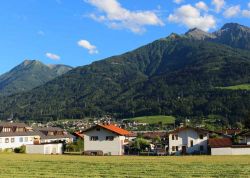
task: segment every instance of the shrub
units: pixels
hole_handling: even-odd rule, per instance
[[[20,146],[22,147],[15,148],[14,151],[16,153],[25,153],[26,149],[26,147],[24,146]]]

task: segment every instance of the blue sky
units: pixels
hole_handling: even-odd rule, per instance
[[[236,22],[245,25],[250,26],[250,0],[205,0],[201,1],[191,0],[21,0],[1,0],[0,11],[0,50],[0,74],[6,72],[26,59],[34,59],[39,60],[47,64],[55,64],[59,63],[74,66],[81,66],[111,56],[120,54],[129,51],[160,38],[167,36],[172,32],[181,33],[185,32],[190,28],[198,27],[206,31],[214,31],[221,27],[224,23],[231,22]]]

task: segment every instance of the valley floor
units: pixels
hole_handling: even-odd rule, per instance
[[[0,178],[19,177],[44,177],[56,177],[60,178],[79,177],[130,177],[128,178],[137,177],[182,177],[250,177],[250,156],[206,156],[162,157],[136,157],[132,156],[116,157],[95,157],[77,156],[55,155],[51,155],[47,156],[41,155],[11,154],[0,154]]]

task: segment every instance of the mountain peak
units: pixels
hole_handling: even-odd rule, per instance
[[[43,63],[37,60],[31,60],[27,59],[25,60],[20,64],[23,66],[27,66],[33,64],[41,64]]]
[[[241,25],[237,23],[226,23],[221,29],[221,31],[229,30],[234,31],[235,30],[239,30],[243,31],[250,32],[250,28],[246,26]]]
[[[207,38],[214,38],[214,35],[210,33],[208,33],[198,28],[192,28],[194,29],[190,29],[187,33],[186,31],[185,36],[195,39],[199,40],[203,40]]]

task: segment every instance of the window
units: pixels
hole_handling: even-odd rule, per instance
[[[193,140],[190,141],[190,146],[193,147]]]
[[[174,146],[172,146],[172,151],[175,151],[176,147]]]
[[[179,147],[177,145],[176,147],[176,151],[179,151]]]
[[[114,140],[114,136],[106,136],[106,140],[109,141],[113,141]]]
[[[203,139],[204,135],[203,137],[203,134],[200,134],[199,137],[201,139]]]
[[[23,142],[23,137],[20,137],[19,140],[19,142]]]
[[[28,137],[25,137],[25,142],[28,142]]]
[[[173,134],[172,136],[172,140],[175,140],[175,138]]]
[[[176,140],[178,140],[178,135],[175,135]]]
[[[200,147],[200,151],[204,151],[204,146],[202,144]]]
[[[15,142],[15,138],[11,138],[11,143],[14,143]]]
[[[5,138],[5,143],[9,143],[9,138]]]
[[[2,143],[2,138],[0,138],[0,143]]]
[[[11,128],[3,128],[2,132],[11,132]]]
[[[91,136],[90,139],[90,141],[97,141],[98,140],[98,136]]]
[[[97,128],[96,131],[100,131],[100,128]]]
[[[16,132],[24,132],[25,131],[24,128],[16,128]]]

